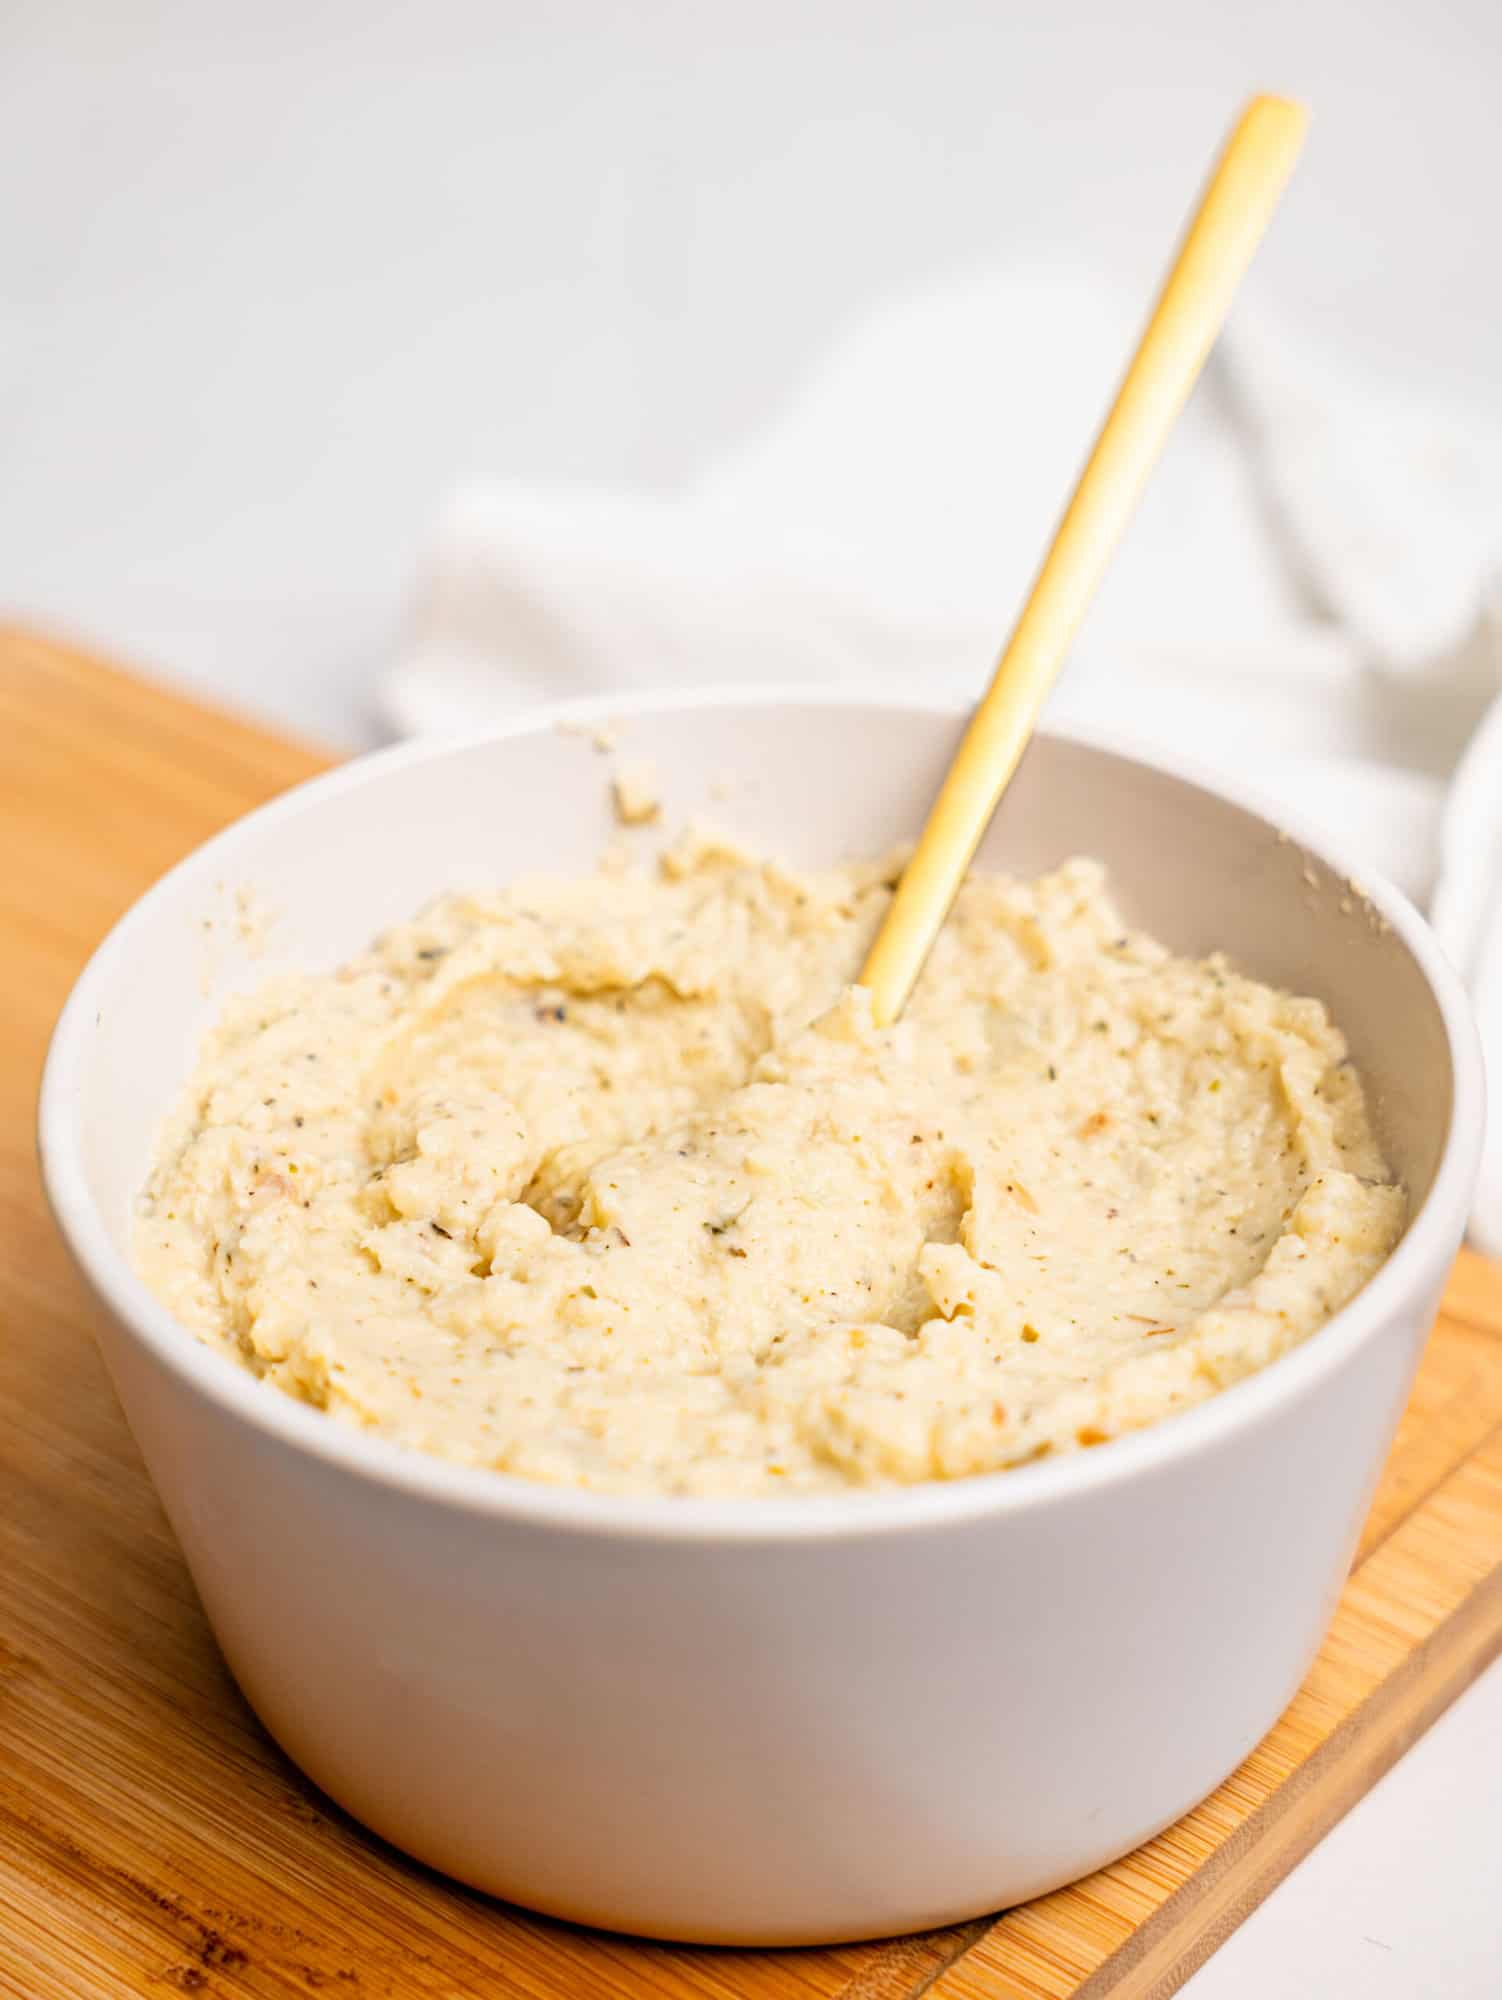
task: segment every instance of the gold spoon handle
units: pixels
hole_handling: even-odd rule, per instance
[[[993,813],[1022,755],[1044,698],[1174,421],[1190,392],[1290,174],[1308,122],[1304,107],[1278,97],[1258,96],[1242,112],[1205,189],[1134,355],[983,699],[970,722],[861,974],[879,1023],[899,1017]]]

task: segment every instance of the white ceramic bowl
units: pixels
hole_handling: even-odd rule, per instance
[[[1225,947],[1256,975],[1325,997],[1348,1034],[1414,1212],[1395,1255],[1351,1305],[1291,1356],[1199,1408],[1093,1452],[968,1481],[877,1495],[745,1502],[592,1496],[431,1461],[324,1419],[187,1337],[127,1265],[127,1222],[156,1128],[221,1001],[286,961],[328,967],[448,885],[532,867],[586,869],[611,831],[602,758],[551,711],[477,743],[403,748],[349,766],[258,811],[176,868],[122,920],[83,973],[58,1026],[43,1085],[40,1141],[57,1219],[98,1299],[105,1359],[231,1668],[272,1735],[331,1796],[398,1846],[479,1887],[565,1917],[673,1938],[774,1943],[843,1939],[939,1925],[1035,1895],[1107,1862],[1183,1813],[1241,1761],[1293,1693],[1326,1627],[1464,1222],[1483,1118],[1480,1062],[1463,994],[1418,917],[1395,892],[1371,883],[1367,903],[1318,849],[1180,774],[1074,738],[1034,743],[987,840],[981,862],[1031,872],[1078,851],[1106,858],[1129,916],[1183,951]],[[633,703],[625,741],[658,765],[674,815],[697,808],[799,862],[872,852],[916,830],[961,726],[953,712],[832,695],[719,692]],[[242,890],[275,916],[265,957],[240,942],[233,898]]]

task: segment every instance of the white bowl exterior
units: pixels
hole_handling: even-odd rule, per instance
[[[690,1540],[592,1534],[478,1513],[353,1478],[203,1398],[112,1321],[105,1342],[112,1373],[225,1655],[252,1705],[289,1756],[356,1817],[419,1858],[482,1888],[555,1915],[652,1935],[733,1943],[804,1943],[928,1928],[1024,1900],[1102,1865],[1181,1816],[1250,1752],[1296,1689],[1325,1631],[1438,1294],[1441,1271],[1421,1298],[1298,1405],[1195,1454],[1168,1459],[1121,1490],[1082,1491],[1035,1509],[846,1539]]]
[[[1331,871],[1242,810],[1170,776],[1061,738],[1037,742],[988,844],[987,859],[1032,870],[1076,849],[1106,854],[1131,915],[1185,950],[1232,942],[1249,969],[1322,993],[1351,1032],[1395,1158],[1419,1199],[1441,1181],[1388,1271],[1307,1348],[1202,1410],[1073,1461],[901,1495],[812,1503],[609,1502],[428,1463],[339,1430],[187,1340],[119,1267],[118,1247],[153,1127],[225,991],[264,976],[265,963],[230,950],[201,994],[202,925],[243,885],[281,913],[281,950],[297,961],[333,962],[456,877],[587,863],[606,830],[602,765],[582,740],[545,730],[484,745],[377,760],[282,805],[164,883],[102,950],[59,1032],[44,1098],[43,1149],[59,1218],[104,1302],[102,1348],[230,1666],[274,1736],[329,1794],[394,1843],[476,1885],[553,1913],[651,1934],[719,1941],[804,1942],[925,1928],[1014,1902],[1099,1866],[1181,1814],[1242,1759],[1294,1691],[1326,1627],[1461,1230],[1479,1126],[1477,1062],[1452,986],[1389,896],[1390,929]],[[822,699],[790,706],[721,696],[637,716],[628,747],[657,758],[672,804],[702,805],[720,775],[741,781],[713,815],[801,861],[870,849],[914,830],[955,735],[953,717]]]

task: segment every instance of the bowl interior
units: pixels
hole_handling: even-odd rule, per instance
[[[444,889],[501,882],[522,870],[588,870],[618,830],[608,801],[609,762],[584,734],[547,725],[472,745],[391,755],[346,770],[246,823],[175,871],[122,923],[96,962],[77,1054],[75,1116],[85,1174],[108,1230],[120,1249],[158,1126],[225,999],[285,969],[332,966]],[[1259,817],[1195,784],[1084,741],[1043,734],[1033,744],[985,841],[980,864],[1029,874],[1077,853],[1104,859],[1127,918],[1184,953],[1220,950],[1262,979],[1322,997],[1345,1030],[1365,1079],[1391,1163],[1408,1183],[1415,1213],[1434,1179],[1449,1126],[1453,1081],[1445,1023],[1431,987],[1408,945],[1337,872]],[[805,865],[872,853],[915,834],[962,726],[952,713],[811,698],[676,704],[636,712],[620,729],[620,754],[650,758],[661,780],[669,831],[691,816],[709,820],[764,850]],[[664,836],[656,831],[624,836],[645,850]]]

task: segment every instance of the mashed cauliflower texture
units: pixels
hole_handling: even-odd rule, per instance
[[[1344,1043],[1319,1003],[1269,990],[1217,959],[1189,963],[1123,925],[1098,864],[1074,860],[1032,884],[975,872],[963,889],[902,1023],[879,1031],[853,981],[890,895],[890,864],[799,875],[703,836],[679,843],[653,869],[517,882],[500,894],[444,899],[339,972],[287,979],[235,1005],[214,1037],[165,1136],[141,1206],[136,1258],[149,1284],[191,1331],[333,1419],[446,1458],[539,1480],[612,1491],[761,1495],[882,1487],[975,1474],[1102,1442],[1191,1405],[1273,1360],[1317,1328],[1371,1276],[1401,1231],[1405,1199],[1386,1171]]]

